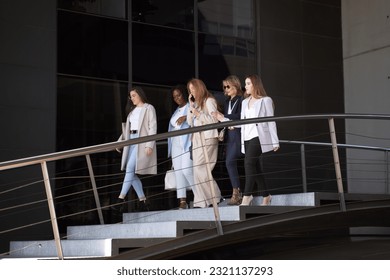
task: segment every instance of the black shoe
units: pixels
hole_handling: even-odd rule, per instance
[[[141,201],[139,201],[139,211],[142,212],[150,211],[149,203],[145,200]]]
[[[123,213],[123,212],[127,211],[127,203],[125,199],[122,199],[118,198],[116,202],[111,206],[111,210],[112,209],[118,212]]]

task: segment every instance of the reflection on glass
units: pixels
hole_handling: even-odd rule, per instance
[[[178,83],[185,83],[194,76],[195,66],[195,47],[192,32],[137,23],[133,23],[133,51],[132,55],[133,71],[133,81],[137,83],[150,83],[171,86]]]
[[[166,26],[187,29],[193,30],[194,26],[194,21],[193,8],[194,4],[193,0],[156,0],[152,1],[138,0],[131,1],[132,5],[132,21]]]
[[[69,77],[58,75],[57,93],[57,151],[61,151],[116,141],[122,132],[121,123],[125,114],[124,110],[127,99],[127,83],[112,82]],[[84,178],[89,176],[85,157],[74,157],[56,162],[56,174],[62,174],[64,178],[55,182],[56,205],[59,209],[58,216],[64,218],[59,221],[60,232],[66,232],[67,225],[80,224],[94,224],[99,223],[98,215],[81,215],[66,217],[68,215],[96,207],[95,201],[91,192],[91,186]],[[102,153],[91,154],[91,160],[95,174],[103,174],[107,176],[98,176],[99,192],[102,204],[110,204],[110,193],[117,193],[117,185],[124,179],[120,176],[111,176],[120,172],[120,154],[114,150]],[[105,215],[105,219],[110,218]]]
[[[127,39],[128,35],[128,26],[127,21],[114,20],[110,19],[65,11],[58,11],[58,49],[58,73],[84,76],[123,80],[128,80],[128,43]]]
[[[253,11],[252,0],[214,0],[200,1],[198,0],[199,26],[199,30],[202,32],[219,35],[223,35],[244,38],[253,39],[254,35],[253,32],[254,28]]]
[[[200,34],[199,39],[199,75],[205,82],[210,89],[216,90],[220,90],[222,80],[227,76],[233,74],[243,78],[244,75],[255,72],[255,53],[254,48],[255,44],[252,40],[235,38],[229,37]]]
[[[58,8],[63,9],[81,12],[100,15],[125,19],[126,17],[126,0],[114,0],[116,1],[108,0],[58,0]]]
[[[127,83],[111,82],[58,76],[57,113],[57,150],[65,150],[99,144],[116,141],[121,133],[121,122],[125,114],[124,110],[127,99]]]

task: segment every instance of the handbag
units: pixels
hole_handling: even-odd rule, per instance
[[[167,170],[164,181],[165,185],[165,190],[176,190],[176,179],[174,169],[169,169],[171,170]]]
[[[226,129],[226,127],[224,128],[219,132],[218,136],[218,140],[221,142],[225,141],[224,140],[225,133]]]

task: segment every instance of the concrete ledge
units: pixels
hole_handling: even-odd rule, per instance
[[[162,238],[177,237],[177,229],[176,222],[160,222],[152,224],[148,223],[128,224],[114,224],[100,225],[78,226],[69,226],[67,229],[67,239],[73,240],[74,239],[90,239],[121,238]]]
[[[184,236],[192,232],[205,229],[216,229],[215,217],[213,208],[198,208],[194,209],[157,211],[133,213],[124,213],[123,218],[123,224],[92,225],[82,226],[68,226],[67,240],[62,240],[61,244],[65,258],[100,257],[112,256],[118,254],[122,250],[145,247],[164,242],[175,238]],[[339,193],[297,193],[299,194],[274,195],[270,206],[259,206],[263,197],[255,197],[252,206],[228,206],[226,200],[219,204],[218,210],[222,225],[227,225],[255,217],[279,213],[285,213],[309,207],[314,207],[322,205],[339,203],[340,197]],[[57,252],[54,240],[44,241],[11,241],[9,258],[57,258]],[[383,200],[390,198],[390,195],[378,194],[344,194],[346,202]],[[351,234],[359,235],[370,234],[378,232],[378,228],[362,227],[354,227],[350,229]],[[383,234],[388,236],[389,228],[382,228]]]
[[[175,210],[159,211],[124,213],[123,216],[123,223],[127,224],[138,223],[153,223],[163,221],[215,221],[214,211],[213,208],[197,208],[195,209]],[[306,206],[283,206],[285,207],[273,206],[227,206],[218,208],[221,222],[231,222],[240,221],[258,215],[265,215],[284,212],[292,211],[304,208]]]
[[[61,245],[64,257],[89,257],[108,256],[112,256],[112,239],[102,239],[100,240],[61,240]],[[41,241],[12,241],[10,244],[10,256],[13,257],[58,257],[57,251],[54,240],[43,240]]]

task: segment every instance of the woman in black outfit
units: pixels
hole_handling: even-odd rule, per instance
[[[238,172],[237,161],[242,155],[240,146],[241,142],[241,127],[229,127],[225,129],[224,145],[226,158],[225,162],[232,188],[232,196],[228,204],[231,205],[237,205],[241,204],[242,198],[240,191],[240,181]],[[240,81],[238,77],[234,75],[230,75],[223,82],[223,88],[226,98],[224,106],[224,114],[217,112],[214,113],[216,118],[221,122],[232,120],[240,120],[242,97],[243,94]]]

